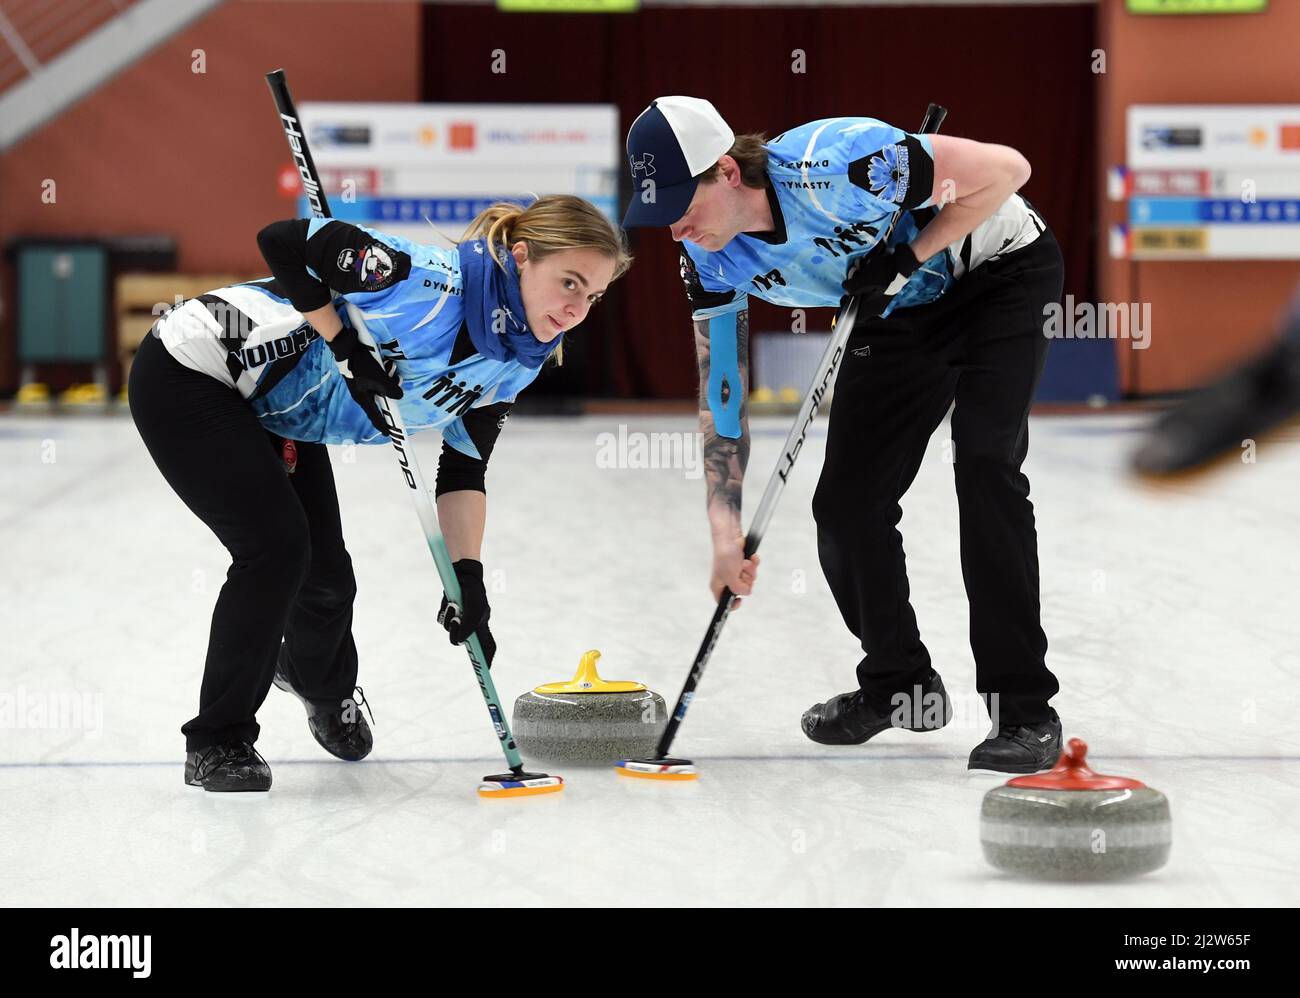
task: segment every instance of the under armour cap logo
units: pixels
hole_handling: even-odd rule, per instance
[[[634,175],[640,171],[644,171],[647,177],[651,176],[655,173],[655,169],[653,165],[654,155],[651,153],[647,153],[639,160],[634,157],[630,159],[632,171]]]

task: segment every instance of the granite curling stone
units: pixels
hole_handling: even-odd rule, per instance
[[[986,860],[1001,870],[1039,879],[1081,881],[1114,880],[1150,872],[1166,864],[1171,847],[1171,820],[1168,800],[1162,793],[1132,779],[1094,773],[1086,764],[1087,744],[1072,738],[1055,767],[1048,772],[1016,778],[988,792],[983,799],[980,826],[981,843]]]
[[[513,708],[512,728],[521,753],[539,760],[602,764],[610,764],[618,759],[653,756],[668,719],[664,698],[637,682],[603,680],[595,668],[601,652],[592,649],[584,654],[573,680],[542,685],[518,698]]]

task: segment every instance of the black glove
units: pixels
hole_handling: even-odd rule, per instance
[[[377,429],[387,437],[389,433],[386,422],[375,401],[374,395],[378,393],[392,399],[403,398],[403,391],[396,376],[385,371],[378,360],[360,341],[355,329],[345,326],[328,344],[351,395]]]
[[[848,296],[859,298],[859,314],[864,317],[878,317],[884,312],[894,297],[920,265],[909,244],[902,243],[896,246],[878,249],[855,261],[842,285]]]
[[[483,567],[480,561],[469,559],[462,559],[452,564],[461,592],[461,605],[451,604],[444,593],[437,620],[449,632],[449,639],[452,644],[461,644],[477,632],[486,660],[486,664],[490,668],[497,649],[488,625],[490,609],[483,580]]]

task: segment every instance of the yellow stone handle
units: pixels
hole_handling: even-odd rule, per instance
[[[643,691],[647,688],[642,683],[631,681],[611,681],[603,679],[597,671],[597,662],[601,657],[599,650],[591,649],[581,656],[579,666],[571,681],[545,684],[536,688],[534,692],[542,694],[589,693],[618,693]]]
[[[595,686],[603,682],[597,671],[597,663],[601,656],[600,650],[592,649],[582,655],[578,669],[573,679],[574,684]]]

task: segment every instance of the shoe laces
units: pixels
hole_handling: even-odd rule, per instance
[[[223,744],[222,749],[226,759],[233,762],[260,762],[265,764],[265,760],[249,742]]]
[[[259,762],[266,765],[264,760],[250,742],[228,742],[209,747],[201,754],[196,774],[200,779],[219,764],[227,762],[239,764]]]
[[[354,689],[355,696],[351,698],[353,708],[365,707],[366,711],[370,716],[371,725],[375,723],[372,710],[366,698],[362,687],[356,686]],[[350,730],[355,728],[359,722],[360,715],[358,713],[357,720],[347,721],[342,722]]]
[[[1036,725],[1026,724],[1001,724],[998,729],[997,737],[1004,738],[1015,739],[1019,737],[1028,738],[1033,738]]]

